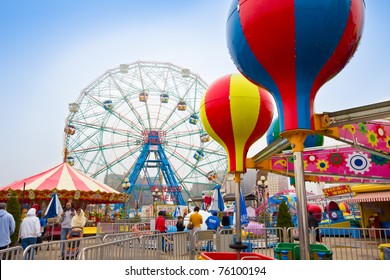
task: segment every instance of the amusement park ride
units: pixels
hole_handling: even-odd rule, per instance
[[[315,96],[319,88],[343,69],[355,52],[363,32],[365,3],[361,0],[342,1],[332,0],[308,4],[304,1],[249,1],[233,1],[227,22],[227,44],[231,56],[241,75],[228,75],[218,80],[209,87],[195,74],[171,64],[139,62],[124,65],[106,72],[84,90],[70,109],[65,128],[65,144],[68,161],[81,171],[108,184],[120,186],[127,177],[130,185],[125,191],[134,197],[136,204],[151,204],[151,191],[157,186],[162,187],[164,195],[161,200],[177,204],[186,204],[182,192],[189,194],[189,189],[196,184],[213,186],[224,179],[219,174],[233,173],[239,194],[241,174],[248,168],[259,169],[295,177],[298,206],[301,256],[308,257],[308,241],[305,181],[328,182],[390,183],[390,127],[388,121],[377,121],[390,116],[390,101],[336,112],[315,114],[313,108]],[[247,149],[269,128],[274,110],[268,107],[270,93],[274,98],[278,110],[280,130],[275,133],[273,142],[253,157],[246,158]],[[344,147],[305,147],[305,138],[316,134],[329,137],[349,145]],[[239,200],[236,194],[236,225],[239,225]],[[240,237],[238,232],[236,248],[240,247]],[[256,15],[253,10],[263,10]],[[245,83],[243,77],[252,82]]]
[[[103,74],[81,92],[77,100],[69,106],[70,113],[66,121],[64,139],[68,163],[85,173],[121,191],[120,186],[126,181],[127,186],[124,190],[135,204],[131,208],[141,209],[142,205],[150,205],[155,201],[151,191],[156,188],[161,189],[161,196],[157,199],[162,203],[184,205],[192,187],[198,184],[211,190],[217,182],[222,182],[227,167],[225,151],[205,132],[199,118],[199,107],[203,93],[207,88],[207,84],[196,74],[169,63],[144,62],[138,61],[131,64],[124,64]],[[187,196],[183,197],[184,192]]]

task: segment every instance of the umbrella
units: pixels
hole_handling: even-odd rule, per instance
[[[58,193],[54,192],[47,208],[45,212],[45,216],[47,219],[52,218],[54,218],[60,216],[63,212],[63,210],[57,194]],[[54,225],[54,221],[52,221],[51,225],[50,223],[51,229],[51,242],[53,239]]]
[[[224,203],[220,190],[221,186],[220,185],[216,185],[214,188],[214,190],[212,200],[210,207],[210,210],[223,211],[224,211],[225,208]]]
[[[63,211],[61,204],[56,192],[55,191],[52,195],[52,199],[50,201],[45,213],[45,217],[48,218],[53,218],[61,215]]]
[[[176,218],[181,215],[181,213],[179,205],[178,204],[173,214],[173,217]]]

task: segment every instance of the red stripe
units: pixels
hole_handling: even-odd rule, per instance
[[[69,167],[67,167],[69,173],[72,179],[74,185],[76,189],[76,190],[85,191],[91,191],[91,189],[79,178],[79,174],[75,173],[73,169]]]
[[[54,189],[58,187],[58,182],[61,176],[63,171],[64,165],[62,165],[58,170],[49,177],[44,180],[40,185],[35,188],[35,190],[41,190]],[[40,177],[36,179],[39,179],[43,176],[40,176]]]
[[[235,150],[234,137],[230,108],[230,102],[229,98],[230,92],[230,80],[231,74],[226,76],[222,77],[215,82],[209,87],[208,92],[213,94],[206,94],[204,103],[205,109],[205,113],[208,121],[210,125],[214,131],[221,139],[228,148],[229,160],[230,166],[229,170],[235,170],[236,166],[235,158],[236,156]]]
[[[111,193],[114,191],[112,188],[97,181],[91,178],[85,174],[81,172],[78,170],[72,169],[74,168],[69,168],[72,173],[76,178],[77,176],[78,180],[81,180],[80,177],[83,177],[88,181],[92,182],[103,190],[100,191],[105,191]],[[91,189],[87,187],[87,190],[90,191]],[[72,174],[72,177],[74,176]],[[96,191],[95,189],[94,191]]]
[[[0,190],[6,190],[10,189],[15,190],[23,190],[24,183],[26,183],[26,188],[27,190],[30,189],[28,185],[30,184],[42,176],[43,176],[48,173],[57,168],[58,168],[59,165],[56,166],[48,170],[32,176],[22,180],[18,181],[15,182],[0,188]]]
[[[266,0],[250,1],[240,0],[240,19],[243,31],[249,46],[259,62],[274,80],[280,92],[285,116],[294,115],[296,110],[295,108],[296,100],[296,76],[295,53],[295,28],[294,5],[294,0],[274,1],[276,0]],[[298,127],[298,122],[297,118],[285,119],[285,127]],[[289,104],[294,104],[294,106],[286,106]]]

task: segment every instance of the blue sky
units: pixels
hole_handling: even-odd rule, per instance
[[[129,63],[139,60],[169,62],[197,73],[209,84],[223,75],[237,71],[229,55],[226,44],[225,25],[227,14],[231,1],[221,0],[171,0],[137,1],[133,0],[91,1],[60,1],[38,0],[32,1],[0,0],[0,94],[3,105],[0,114],[2,121],[0,153],[0,186],[31,176],[62,162],[63,130],[68,112],[68,104],[75,101],[82,90],[108,69],[115,68],[122,63]],[[390,56],[388,48],[390,35],[390,0],[366,0],[366,18],[362,41],[354,57],[341,73],[319,90],[315,103],[315,112],[334,111],[389,100],[388,85]],[[251,156],[265,147],[262,141],[249,151]]]

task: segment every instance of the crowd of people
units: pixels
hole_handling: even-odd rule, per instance
[[[37,210],[37,205],[34,205],[28,209],[20,224],[19,235],[19,241],[23,249],[26,249],[29,245],[41,243],[46,231],[47,221],[42,210]],[[86,218],[83,209],[79,208],[76,210],[71,201],[68,201],[63,208],[63,212],[61,214],[61,228],[60,239],[65,240],[68,238],[71,231],[83,232],[86,222]],[[0,203],[0,250],[8,248],[11,243],[11,236],[14,234],[16,225],[14,217],[6,211],[6,203]],[[25,256],[28,259],[34,259],[34,249]],[[65,247],[62,243],[61,252],[61,256],[63,257],[65,253]],[[31,252],[32,256],[29,255]]]
[[[42,210],[38,210],[37,205],[33,205],[30,209],[23,211],[24,216],[20,225],[19,234],[19,241],[23,249],[26,249],[29,245],[41,243],[46,231],[47,225],[47,220]],[[61,229],[60,236],[60,240],[66,240],[72,232],[80,232],[82,233],[87,221],[83,209],[79,208],[76,210],[75,206],[72,201],[68,201],[63,208],[60,218]],[[194,231],[198,231],[202,229],[202,224],[207,225],[207,230],[216,230],[221,227],[221,222],[217,215],[218,211],[211,211],[211,215],[204,221],[202,216],[199,212],[200,208],[196,206],[189,217],[189,222],[185,225],[183,216],[177,216],[176,229],[179,232],[187,230]],[[0,203],[0,250],[8,248],[11,243],[11,237],[15,230],[16,225],[14,218],[6,209],[6,203]],[[165,211],[159,211],[158,216],[155,221],[155,229],[164,234],[168,229],[165,222]],[[230,228],[228,216],[222,217],[222,228]],[[35,252],[32,249],[29,253],[33,256],[26,255],[26,259],[34,259]],[[64,244],[62,244],[61,251],[61,257],[64,257],[66,249]]]

